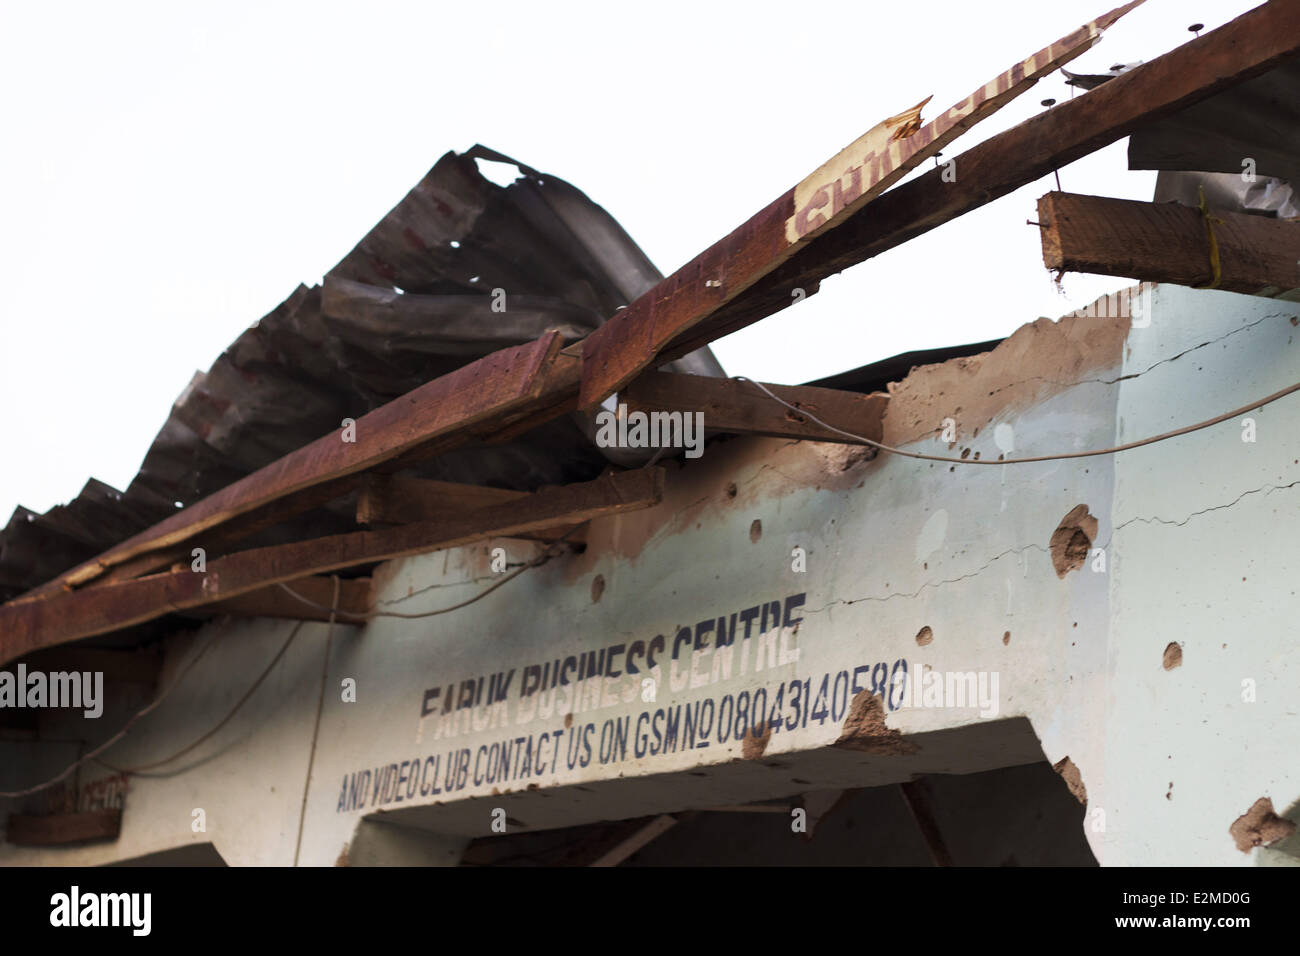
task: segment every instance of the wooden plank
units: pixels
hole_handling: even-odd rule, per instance
[[[58,845],[98,840],[116,840],[120,833],[122,809],[107,809],[81,813],[59,814],[40,816],[12,814],[8,817],[6,838],[9,843],[17,845],[40,846]]]
[[[492,505],[527,498],[527,492],[409,477],[372,474],[364,479],[357,501],[357,523],[363,525],[391,525],[443,519]],[[586,540],[582,531],[570,532],[573,526],[569,525],[530,532],[519,537],[549,541],[564,537],[575,544]]]
[[[673,816],[665,814],[652,819],[618,842],[589,864],[590,867],[615,867],[677,824],[678,820]]]
[[[649,372],[633,380],[619,396],[621,402],[626,402],[629,413],[665,411],[702,412],[705,429],[715,431],[856,444],[852,439],[821,426],[785,408],[760,391],[753,383],[726,379],[665,372]],[[883,440],[883,416],[888,403],[886,393],[861,394],[808,386],[765,385],[778,397],[815,415],[829,425],[877,441]]]
[[[1205,218],[1199,210],[1174,203],[1160,204],[1056,192],[1041,197],[1039,207],[1044,264],[1050,269],[1090,273],[1202,287],[1211,283],[1213,272]],[[1241,213],[1211,210],[1213,230],[1218,251],[1221,275],[1217,289],[1273,297],[1300,287],[1300,223]]]
[[[562,346],[560,335],[553,331],[534,342],[494,353],[434,380],[355,420],[355,442],[343,442],[341,432],[332,432],[194,504],[38,589],[46,594],[56,586],[78,587],[136,556],[191,540],[201,533],[317,485],[358,473],[437,439],[468,439],[471,426],[523,409],[536,400],[546,384],[544,374]]]
[[[308,621],[329,621],[330,613],[296,598],[277,585],[204,606],[203,610],[240,617],[262,617]],[[335,619],[345,622],[364,615],[370,608],[371,578],[339,579],[338,604],[334,603],[334,578],[325,576],[311,576],[288,582],[292,590],[308,600],[324,607],[337,607],[341,613]]]
[[[610,474],[594,481],[541,490],[521,500],[494,505],[458,516],[386,529],[349,533],[231,554],[208,563],[208,572],[172,571],[103,587],[56,593],[38,600],[0,606],[0,664],[43,647],[116,630],[159,617],[171,611],[199,607],[307,576],[466,544],[489,537],[509,536],[649,507],[662,500],[664,471],[656,468]]]
[[[836,229],[928,157],[1050,73],[1092,48],[1104,30],[1143,0],[1135,0],[1082,27],[1006,71],[922,127],[919,117],[921,104],[883,121],[726,237],[648,291],[584,340],[580,407],[594,407],[654,363],[662,349],[748,290],[822,233]]]
[[[717,313],[712,338],[737,330],[790,302],[792,289],[807,288],[819,281],[906,242],[950,220],[982,206],[1126,136],[1147,123],[1175,113],[1300,55],[1300,0],[1272,0],[1225,25],[1109,81],[1094,90],[1065,101],[1008,130],[991,137],[954,158],[955,180],[945,183],[942,169],[930,170],[875,199],[867,211],[814,240],[735,303]],[[679,335],[662,353],[668,359],[711,341],[687,333]]]
[[[935,867],[949,867],[953,865],[951,855],[943,838],[935,816],[931,802],[922,782],[916,781],[898,784],[901,794],[916,822]]]

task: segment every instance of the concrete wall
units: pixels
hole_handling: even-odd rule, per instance
[[[270,678],[223,730],[158,776],[132,776],[121,837],[116,843],[43,852],[0,845],[4,862],[106,862],[209,841],[229,864],[293,864],[322,674],[325,692],[299,857],[301,864],[454,863],[469,840],[493,835],[497,819],[512,833],[835,789],[883,787],[921,775],[961,775],[1048,761],[1087,803],[1082,836],[1103,864],[1295,862],[1294,841],[1241,853],[1227,828],[1262,795],[1292,817],[1300,786],[1292,689],[1300,682],[1294,639],[1300,401],[1290,397],[1257,413],[1254,444],[1236,422],[1120,455],[997,467],[919,461],[842,446],[750,439],[715,442],[700,460],[669,465],[668,493],[661,507],[592,524],[586,553],[550,561],[460,611],[414,620],[380,617],[363,628],[304,624]],[[893,390],[884,440],[917,451],[985,460],[1100,448],[1212,416],[1296,380],[1296,304],[1161,286],[1138,321],[1085,315],[1025,326],[992,353],[916,370]],[[215,621],[169,648],[170,671],[206,640],[213,643],[180,690],[107,755],[119,767],[148,763],[191,743],[226,714],[294,629],[290,623]],[[382,607],[410,614],[450,606],[492,584],[491,548],[504,547],[513,563],[537,553],[529,542],[496,541],[392,563],[375,575]],[[588,683],[587,694],[521,694],[526,667],[614,646],[647,642],[665,636],[655,669]],[[47,719],[40,741],[0,741],[0,787],[30,782],[65,764],[77,745],[46,742],[87,733]],[[483,676],[512,671],[504,705],[421,717],[426,692]],[[671,752],[637,754],[638,731],[677,706],[710,717],[709,734]],[[762,690],[767,717],[782,692],[782,730],[762,737],[718,739],[719,714]],[[935,706],[922,692],[948,673],[982,675],[991,706]],[[814,698],[827,678],[826,716],[795,717],[792,686],[805,680]],[[104,738],[140,704],[123,700],[91,730]],[[726,677],[715,620],[740,627]],[[483,770],[504,742],[511,745],[511,772],[499,780]],[[777,601],[781,623],[754,616],[746,641],[742,613]],[[448,765],[468,750],[464,786],[447,791]],[[1166,671],[1161,659],[1168,643],[1182,645],[1183,666]],[[1069,514],[1086,539],[1063,532],[1054,562],[1052,537]],[[871,695],[906,660],[907,684]],[[600,743],[627,727],[627,756]],[[692,628],[676,662],[668,658],[680,627]],[[402,787],[373,788],[391,764]],[[192,832],[192,809],[206,810],[206,832]],[[1241,699],[1244,679],[1256,681],[1254,702]],[[341,687],[355,679],[356,702],[344,702]],[[1070,554],[1082,547],[1082,566],[1066,570]]]

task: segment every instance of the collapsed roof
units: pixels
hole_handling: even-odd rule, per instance
[[[1296,62],[1300,52],[1300,0],[1276,0],[958,154],[956,181],[937,168],[902,183],[902,178],[974,124],[1092,46],[1134,3],[1124,5],[1035,54],[923,126],[916,108],[884,121],[671,276],[662,279],[617,224],[569,185],[527,168],[504,190],[486,181],[475,162],[509,160],[482,148],[447,156],[316,289],[302,289],[244,335],[182,397],[125,495],[93,483],[76,503],[42,517],[18,513],[0,540],[0,588],[34,590],[0,608],[0,659],[269,591],[290,581],[324,596],[325,574],[495,536],[546,531],[659,501],[663,472],[600,474],[608,458],[586,438],[589,414],[612,394],[683,410],[707,409],[713,427],[724,431],[838,441],[875,432],[889,396],[851,393],[879,386],[898,364],[837,376],[816,386],[773,386],[788,412],[756,396],[752,384],[724,379],[706,344],[816,293],[821,280],[1011,192],[1086,154]],[[1045,263],[1055,267],[1274,295],[1295,286],[1296,230],[1280,220],[1054,193],[1043,198],[1076,212],[1042,221]],[[421,479],[385,530],[356,532],[367,481],[389,482],[398,472]],[[202,575],[177,564],[199,540],[218,558]],[[357,418],[361,445],[341,446],[336,431],[343,417]],[[485,504],[483,485],[524,495]],[[839,434],[797,413],[812,406]],[[506,313],[492,309],[497,289],[510,291]]]

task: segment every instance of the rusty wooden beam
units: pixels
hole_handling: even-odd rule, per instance
[[[346,622],[363,616],[370,608],[371,578],[339,579],[336,605],[334,578],[326,576],[311,576],[288,582],[293,591],[308,601],[298,599],[277,585],[204,606],[202,610],[239,617],[263,617],[307,621],[329,621],[330,612],[321,608],[336,607],[340,613],[336,616],[337,620]]]
[[[1202,287],[1213,282],[1210,237],[1205,216],[1197,209],[1173,203],[1151,203],[1055,192],[1043,196],[1039,202],[1043,259],[1048,268]],[[1272,297],[1300,288],[1300,223],[1241,213],[1211,210],[1211,225],[1219,259],[1220,276],[1216,289]]]
[[[823,427],[775,402],[750,382],[677,373],[649,372],[633,380],[619,396],[630,412],[682,411],[703,413],[704,428],[715,431],[842,443],[857,443],[840,433]],[[883,440],[883,417],[889,396],[883,392],[866,395],[819,387],[766,385],[778,397],[813,414],[829,425],[877,441]]]
[[[41,648],[132,626],[176,610],[205,606],[307,576],[462,545],[489,537],[510,536],[649,507],[662,499],[664,471],[656,468],[609,474],[597,480],[542,490],[523,499],[485,507],[462,515],[385,529],[349,533],[230,554],[208,563],[206,573],[182,569],[97,588],[56,593],[40,599],[0,606],[0,664]]]
[[[443,519],[484,507],[528,497],[528,492],[402,476],[373,474],[365,476],[358,496],[356,518],[358,525],[392,525]],[[562,537],[573,543],[585,541],[585,534],[569,525],[529,532],[518,537],[552,542]]]
[[[472,427],[505,419],[511,413],[525,411],[548,389],[557,385],[547,377],[562,344],[559,334],[551,331],[532,343],[500,351],[446,374],[355,420],[355,441],[344,441],[342,431],[330,433],[192,505],[33,592],[42,594],[66,587],[78,587],[143,554],[194,541],[201,534],[262,509],[292,508],[292,498],[332,482],[331,498],[349,487],[339,481],[432,443],[441,443],[440,451],[472,437]]]
[[[995,135],[954,157],[952,181],[945,181],[943,169],[933,169],[881,195],[859,216],[815,239],[781,267],[713,316],[707,337],[681,332],[660,354],[665,361],[744,326],[790,302],[793,290],[813,288],[819,281],[884,252],[1005,195],[1126,136],[1147,123],[1174,114],[1300,55],[1300,0],[1272,0],[1225,25],[1129,71],[1091,91],[1058,104],[1011,129]]]
[[[6,838],[9,843],[17,845],[40,846],[49,846],[100,840],[116,840],[120,833],[122,809],[107,809],[88,812],[37,816],[17,814],[10,814],[8,818]]]
[[[923,126],[919,120],[923,103],[881,122],[756,215],[621,311],[584,340],[580,406],[591,408],[657,363],[664,349],[735,300],[824,233],[832,233],[910,171],[976,123],[989,116],[1051,72],[1092,48],[1104,30],[1143,0],[1134,0],[1093,21],[1017,64]]]

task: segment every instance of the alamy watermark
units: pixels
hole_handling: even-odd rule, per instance
[[[1126,289],[1101,297],[1088,305],[1067,314],[1071,317],[1094,318],[1130,318],[1132,328],[1144,328],[1150,326],[1152,311],[1152,285],[1143,282],[1136,290]]]
[[[629,412],[626,404],[619,403],[615,410],[604,409],[595,415],[597,429],[595,442],[601,448],[685,448],[685,457],[693,459],[701,457],[704,441],[703,412],[660,411],[646,412],[638,410]]]
[[[902,702],[897,706],[924,709],[938,708],[978,709],[980,718],[991,719],[997,717],[1000,711],[999,695],[1000,675],[998,671],[939,671],[926,665],[922,667],[909,666],[902,673],[895,672],[895,687],[902,683]]]
[[[85,718],[98,719],[103,713],[103,672],[56,672],[28,671],[26,665],[19,663],[16,675],[8,671],[0,671],[0,708],[83,708]]]

